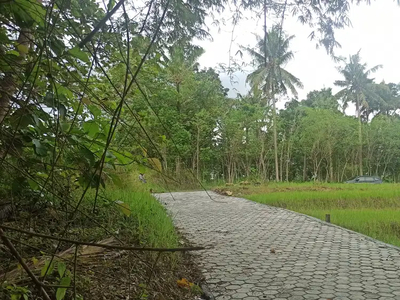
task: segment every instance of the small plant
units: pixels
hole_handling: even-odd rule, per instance
[[[199,296],[203,294],[203,292],[199,285],[193,284],[190,289],[191,289],[192,294]]]
[[[57,279],[58,283],[59,286],[63,286],[57,289],[56,294],[56,300],[63,300],[65,297],[67,290],[70,286],[71,282],[71,273],[67,268],[66,264],[63,262],[59,262],[53,261],[52,263],[49,259],[45,264],[41,270],[41,276],[50,275],[54,272],[55,268],[57,269],[57,272],[59,276]]]
[[[59,284],[60,286],[64,286],[66,287],[61,287],[57,289],[56,296],[56,300],[61,300],[65,297],[67,290],[71,283],[71,274],[69,270],[67,270],[66,264],[60,261],[57,265],[57,269],[59,276]]]
[[[138,285],[140,286],[138,287],[142,288],[142,292],[140,296],[140,299],[143,300],[147,300],[149,296],[148,294],[147,285],[143,283],[142,283]]]
[[[27,287],[23,287],[17,286],[14,284],[6,286],[6,290],[8,290],[10,297],[11,300],[19,300],[21,299],[28,300],[31,293],[29,289]]]

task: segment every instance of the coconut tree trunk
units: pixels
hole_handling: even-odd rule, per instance
[[[280,180],[282,183],[283,179],[283,168],[284,152],[284,142],[282,142],[280,157]]]
[[[245,168],[246,178],[248,179],[250,176],[250,161],[248,152],[249,138],[249,130],[247,124],[246,127],[245,131],[246,135],[245,152]]]
[[[277,132],[276,115],[276,111],[275,98],[273,98],[273,129],[274,143],[274,147],[275,165],[275,169],[276,181],[279,182],[279,165],[278,156],[277,137]]]
[[[196,164],[197,178],[200,179],[200,146],[200,127],[201,126],[197,125],[197,135],[196,152]]]
[[[329,170],[330,176],[329,174],[330,182],[333,182],[334,181],[334,177],[333,160],[333,156],[332,158],[333,154],[332,147],[331,143],[329,143]]]
[[[358,126],[359,144],[358,154],[359,160],[359,175],[362,176],[363,174],[363,168],[362,149],[362,128],[361,115],[360,98],[359,93],[357,93],[356,98],[356,106],[358,118]]]
[[[286,165],[286,182],[290,181],[289,180],[289,173],[291,162],[291,141],[289,137],[287,144],[288,144],[287,147]]]
[[[259,159],[260,173],[259,173],[261,178],[264,180],[266,179],[266,169],[264,156],[265,148],[265,143],[263,134],[261,132],[260,136],[261,142],[261,149]]]

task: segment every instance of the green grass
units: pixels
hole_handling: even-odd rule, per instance
[[[152,247],[177,247],[178,243],[178,236],[171,218],[161,203],[152,196],[149,191],[152,187],[153,190],[158,187],[150,182],[145,184],[141,183],[138,178],[140,172],[133,170],[124,170],[118,175],[122,182],[122,186],[118,186],[109,185],[106,189],[106,194],[108,198],[114,201],[118,200],[129,205],[131,213],[130,218],[134,220],[136,229],[136,233],[142,245]]]
[[[125,188],[127,189],[114,189],[108,193],[109,197],[113,199],[117,199],[125,203],[129,204],[131,211],[131,216],[137,223],[137,233],[141,244],[153,247],[176,247],[178,244],[178,238],[171,219],[163,207],[155,198],[151,196],[149,192],[138,189]]]
[[[249,186],[248,190],[241,190],[246,198],[261,203],[273,206],[280,207],[306,214],[320,219],[325,221],[325,214],[331,214],[331,222],[338,225],[364,234],[382,241],[398,246],[400,246],[400,185],[396,184],[367,185],[345,184],[312,184],[308,183],[304,184],[284,183],[286,184],[275,184],[253,188]]]

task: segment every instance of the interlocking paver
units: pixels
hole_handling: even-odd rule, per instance
[[[195,254],[199,262],[210,289],[214,294],[216,300],[271,299],[277,300],[286,299],[335,299],[400,299],[400,252],[397,248],[366,238],[359,234],[283,209],[272,207],[233,197],[226,197],[210,192],[183,192],[170,194],[158,194],[157,196],[170,212],[176,225],[191,243],[213,247]]]

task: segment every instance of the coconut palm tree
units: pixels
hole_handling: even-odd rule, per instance
[[[297,92],[296,88],[302,88],[303,86],[300,80],[284,68],[287,63],[294,58],[293,52],[289,50],[290,42],[295,36],[286,36],[279,26],[274,26],[266,33],[264,38],[258,38],[256,49],[248,48],[244,48],[251,56],[255,67],[255,71],[248,75],[247,80],[254,91],[261,91],[267,104],[272,103],[273,123],[274,143],[275,161],[276,181],[279,181],[278,154],[277,144],[276,113],[276,96],[290,93],[297,97]]]
[[[338,80],[333,84],[343,88],[335,95],[343,101],[343,109],[347,107],[349,102],[353,102],[356,106],[356,109],[359,126],[358,125],[359,145],[359,151],[358,155],[359,159],[359,175],[363,175],[362,154],[362,127],[361,114],[362,110],[368,107],[367,98],[375,100],[379,102],[385,102],[374,90],[373,79],[369,78],[370,75],[383,66],[378,65],[368,70],[366,63],[361,63],[360,52],[359,50],[356,54],[350,56],[349,61],[343,68],[339,67],[338,70],[344,78],[344,80]]]

